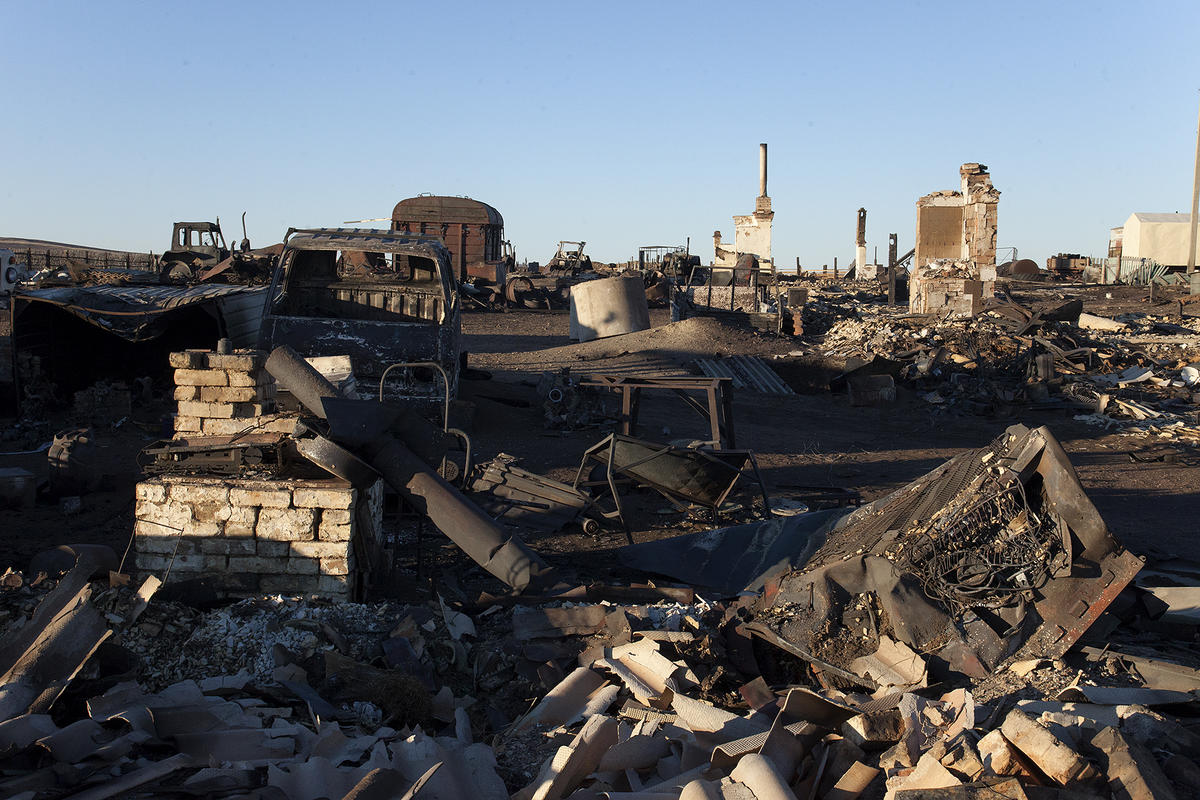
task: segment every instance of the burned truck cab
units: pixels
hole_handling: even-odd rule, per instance
[[[448,250],[437,240],[395,232],[363,229],[289,229],[266,302],[258,345],[265,350],[288,344],[305,357],[349,356],[360,396],[376,397],[386,371],[385,399],[436,403],[456,395],[460,365],[461,325],[459,299]],[[387,370],[393,364],[427,362],[430,366]]]

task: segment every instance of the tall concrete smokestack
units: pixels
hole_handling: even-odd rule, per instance
[[[861,271],[865,264],[866,256],[866,219],[867,213],[865,208],[858,209],[856,244],[856,269],[858,273],[857,277],[861,279]]]
[[[760,143],[760,165],[759,170],[760,176],[760,191],[759,196],[764,197],[768,196],[767,191],[767,143]]]

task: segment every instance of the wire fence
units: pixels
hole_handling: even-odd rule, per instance
[[[1168,268],[1148,258],[1123,257],[1091,257],[1089,265],[1084,267],[1083,278],[1085,282],[1107,284],[1147,285],[1157,278],[1164,276],[1169,272]]]
[[[57,270],[73,265],[101,269],[126,269],[144,271],[157,271],[157,258],[151,253],[139,253],[83,249],[51,248],[27,248],[23,250],[14,249],[13,253],[18,262],[26,264],[32,270]]]

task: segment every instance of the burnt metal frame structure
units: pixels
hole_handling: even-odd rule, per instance
[[[764,310],[771,305],[767,296],[772,287],[778,287],[778,272],[773,261],[761,261],[755,255],[753,265],[748,267],[739,266],[737,262],[732,266],[691,266],[685,286],[675,286],[675,292],[685,295],[688,288],[694,288],[698,297],[699,290],[708,287],[706,302],[702,305],[690,301],[696,316],[708,316],[739,313],[736,288],[748,288],[753,290],[754,301],[753,308],[743,313],[770,313]],[[730,276],[730,295],[728,308],[719,308],[712,305],[713,280],[716,272],[728,272]],[[782,333],[784,317],[782,304],[776,299],[774,306],[774,332]],[[738,275],[746,275],[746,283],[739,286]],[[738,261],[744,256],[753,254],[739,254]],[[702,276],[704,280],[697,283],[697,278]]]
[[[636,436],[642,389],[673,391],[687,406],[709,421],[711,437],[708,443],[723,450],[736,448],[732,400],[732,379],[721,377],[645,377],[602,374],[591,376],[580,381],[581,386],[597,387],[619,391],[621,396],[620,434],[631,437]],[[707,407],[688,394],[689,391],[704,391],[707,399]]]
[[[626,472],[679,448],[669,445],[659,445],[614,433],[609,435],[585,451],[581,459],[573,485],[575,489],[607,485],[614,501],[615,510],[607,513],[594,504],[598,513],[606,519],[616,519],[620,521],[629,544],[634,544],[632,532],[625,517],[618,484],[646,486],[652,488],[681,510],[687,510],[682,500],[705,506],[710,510],[714,523],[719,519],[719,509],[742,478],[747,475],[747,467],[736,468],[724,460],[720,456],[744,456],[763,498],[766,514],[770,514],[770,499],[752,450],[707,450],[699,449],[686,451],[711,462],[717,463],[737,474],[727,487],[709,504],[685,498],[667,487],[632,475],[618,479],[617,474]],[[627,464],[615,464],[616,442],[623,439],[655,448],[650,454]],[[583,481],[583,471],[590,460],[605,466],[605,481]]]

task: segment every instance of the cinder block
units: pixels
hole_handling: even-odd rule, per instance
[[[243,420],[261,416],[268,411],[266,403],[248,403],[206,402],[193,401],[195,402],[183,402],[179,404],[181,414],[192,414],[206,419],[239,419]]]
[[[209,522],[222,524],[228,520],[232,513],[232,509],[227,502],[219,503],[193,503],[193,520],[200,522]]]
[[[257,554],[255,540],[248,538],[215,537],[196,540],[200,552],[204,554],[216,554],[236,556],[253,556]]]
[[[291,542],[283,541],[275,541],[260,539],[255,539],[256,549],[257,555],[270,558],[285,558],[289,556]]]
[[[202,402],[198,400],[191,400],[178,402],[179,415],[200,418],[226,418],[232,416],[231,414],[216,414],[212,413],[215,404]]]
[[[218,388],[216,387],[180,386],[175,388],[173,397],[175,401],[192,401],[200,399],[203,389],[208,388]]]
[[[347,575],[350,571],[350,558],[321,558],[319,562],[319,570],[322,575]]]
[[[229,491],[229,503],[234,506],[253,507],[286,508],[291,505],[292,492],[289,488],[273,489],[245,489],[234,487]]]
[[[210,521],[200,521],[192,519],[183,527],[182,536],[200,538],[221,536],[223,532],[223,527],[222,523]]]
[[[285,573],[288,559],[270,558],[259,555],[251,556],[243,556],[231,555],[229,558],[228,569],[233,572],[247,572],[265,575],[277,575]]]
[[[350,540],[352,533],[352,528],[351,524],[326,524],[323,519],[318,529],[318,539],[323,541],[338,542],[344,542]]]
[[[178,433],[203,433],[203,421],[200,417],[194,416],[187,416],[176,414],[173,418],[173,422],[174,430]]]
[[[235,573],[227,572],[222,576],[224,581],[230,588],[229,593],[231,597],[251,597],[260,593],[260,576],[256,573]]]
[[[177,554],[173,556],[162,556],[165,568],[168,563],[172,573],[197,573],[211,571],[223,571],[226,567],[226,556],[207,556],[196,553],[188,554]]]
[[[323,594],[342,594],[348,596],[350,592],[351,586],[349,576],[343,575],[320,575],[316,589]]]
[[[207,368],[231,371],[250,372],[261,369],[265,361],[265,357],[257,351],[243,351],[232,354],[207,353]]]
[[[351,511],[347,509],[337,509],[325,508],[321,513],[320,521],[322,525],[347,525],[351,523]]]
[[[287,561],[286,572],[290,574],[307,575],[317,575],[320,571],[320,565],[317,560],[308,558],[289,558]]]
[[[228,516],[224,525],[224,532],[226,537],[253,537],[259,509],[255,506],[235,506],[231,505],[228,509]]]
[[[169,484],[169,497],[172,502],[200,505],[224,505],[228,503],[229,497],[229,487],[223,484],[208,482],[194,482],[183,480],[171,480]],[[196,518],[201,518],[197,515],[192,515]]]
[[[296,488],[293,493],[293,503],[296,507],[328,509],[349,509],[353,504],[355,497],[355,490],[351,488],[325,489]]]
[[[291,557],[315,559],[336,558],[346,558],[350,551],[350,542],[306,541],[295,541],[289,543]]]
[[[311,509],[264,508],[259,513],[255,534],[260,539],[283,541],[300,541],[313,539],[314,515]]]
[[[261,432],[255,420],[242,418],[238,419],[217,419],[207,418],[202,420],[202,434],[206,436],[230,436],[239,434],[243,432]]]
[[[187,350],[169,354],[168,359],[169,366],[176,369],[185,369],[192,370],[205,368],[207,351],[201,350]]]
[[[232,403],[234,417],[260,417],[267,413],[274,411],[274,402],[265,402],[263,403]]]
[[[151,503],[161,503],[165,501],[167,496],[167,487],[159,481],[143,481],[135,485],[135,499],[143,501],[147,501]]]
[[[248,387],[190,387],[198,390],[199,396],[194,398],[200,402],[209,403],[264,403],[274,399],[274,386],[250,386]],[[176,398],[180,399],[193,399],[191,398]]]
[[[169,559],[164,555],[140,552],[135,555],[135,567],[140,570],[157,572],[165,569]]]
[[[244,431],[251,430],[256,433],[292,433],[296,424],[296,418],[292,416],[286,417],[277,417],[272,414],[265,414],[255,418],[205,419],[203,423],[203,431],[204,435],[221,436],[235,435]]]
[[[159,528],[138,521],[135,525],[135,539],[134,546],[136,553],[169,554],[179,551],[184,554],[191,554],[198,551],[197,541],[177,535],[171,535]]]
[[[298,421],[296,416],[279,416],[272,419],[266,419],[269,415],[264,415],[264,418],[259,421],[256,426],[256,431],[266,433],[285,433],[290,434],[294,432]]]
[[[226,385],[238,387],[269,385],[274,385],[274,380],[269,374],[264,371],[258,371],[251,373],[240,371],[231,371],[225,373],[226,377]]]
[[[229,384],[228,372],[220,370],[196,369],[176,369],[174,375],[174,383],[178,386],[224,386]]]
[[[156,503],[139,499],[135,505],[135,518],[139,521],[155,527],[161,535],[173,535],[182,531],[187,523],[191,520],[191,507],[185,504],[168,502]]]

